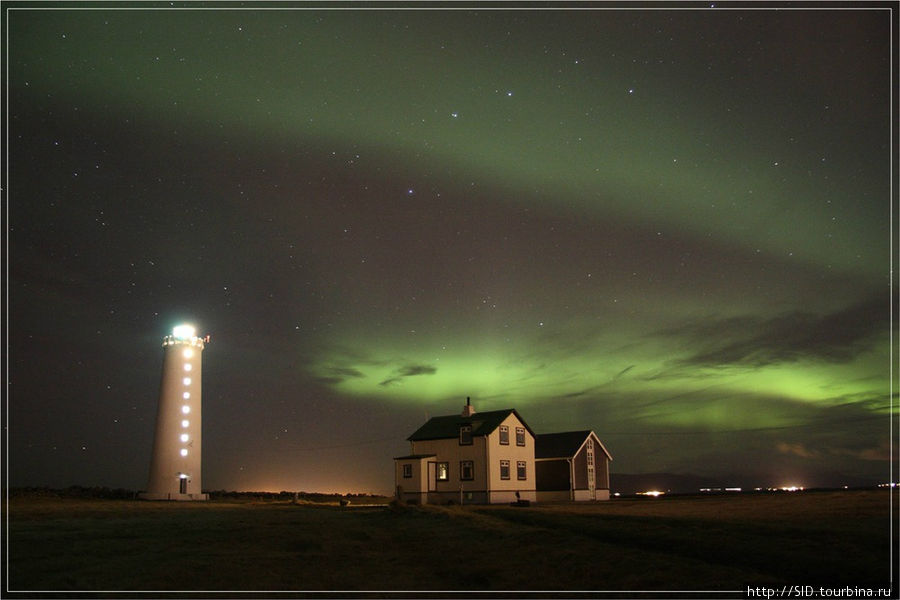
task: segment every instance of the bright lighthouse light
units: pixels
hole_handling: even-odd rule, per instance
[[[194,337],[195,333],[195,328],[190,325],[183,324],[176,326],[173,330],[173,337],[180,339],[186,339]]]

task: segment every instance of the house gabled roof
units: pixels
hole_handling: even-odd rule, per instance
[[[413,454],[415,455],[410,455],[398,457],[394,457],[394,460],[420,460],[428,458],[432,458],[438,456],[435,454]]]
[[[417,441],[458,438],[460,425],[472,425],[472,437],[490,435],[511,413],[515,415],[525,428],[535,437],[534,433],[514,408],[495,411],[483,412],[477,412],[467,417],[456,415],[433,417],[406,439],[410,441]]]
[[[543,434],[535,435],[535,459],[564,458],[572,458],[579,452],[589,436],[593,435],[600,447],[611,461],[612,457],[597,436],[590,430],[577,431]]]

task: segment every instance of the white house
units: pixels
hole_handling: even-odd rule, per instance
[[[476,413],[468,400],[461,415],[433,417],[407,438],[411,446],[410,455],[395,458],[395,482],[397,496],[409,503],[509,503],[518,499],[536,501],[535,434],[514,409]]]
[[[537,482],[537,501],[594,500],[609,500],[609,462],[613,459],[594,432],[587,430],[536,435],[535,441],[535,455]]]

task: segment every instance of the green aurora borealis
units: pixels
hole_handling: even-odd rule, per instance
[[[214,336],[204,360],[205,470],[211,488],[390,489],[390,458],[405,451],[404,438],[429,415],[456,413],[468,395],[479,410],[515,407],[536,431],[593,428],[613,453],[613,472],[690,472],[756,485],[887,480],[891,394],[892,232],[890,65],[889,10],[689,10],[676,3],[663,9],[453,9],[291,10],[264,3],[244,9],[116,10],[83,3],[45,11],[9,2],[8,24],[11,455],[12,482],[141,485],[155,399],[156,339],[185,317]],[[85,365],[46,378],[30,366],[48,351],[34,340],[42,334],[56,339],[52,355],[64,364],[83,354]],[[130,458],[120,467],[78,455],[55,465],[59,448],[103,447],[103,455],[124,444]],[[62,426],[67,414],[24,407],[67,405],[91,398],[80,435]]]

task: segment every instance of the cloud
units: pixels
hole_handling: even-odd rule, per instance
[[[381,386],[389,386],[401,382],[403,378],[408,377],[422,375],[432,375],[437,372],[437,368],[429,365],[407,365],[393,371],[392,375],[378,384]]]
[[[816,459],[820,457],[820,453],[818,451],[809,449],[803,444],[798,442],[793,443],[783,442],[779,442],[775,445],[778,452],[785,454],[792,454],[804,458]]]
[[[406,377],[420,375],[428,375],[435,374],[437,371],[436,367],[425,365],[411,365],[400,368],[399,372],[399,377]]]
[[[875,336],[886,332],[889,326],[890,298],[885,294],[877,294],[844,309],[823,315],[797,311],[769,318],[751,316],[722,319],[707,319],[664,331],[663,335],[685,339],[703,347],[690,356],[675,362],[682,366],[718,366],[733,365],[757,367],[809,359],[838,363],[851,362],[858,354],[871,348]]]
[[[341,375],[347,377],[358,377],[360,378],[365,376],[363,373],[356,369],[347,367],[336,367],[330,370],[337,375]]]
[[[314,380],[322,384],[329,385],[337,385],[349,378],[364,378],[365,374],[355,368],[349,367],[330,367],[323,370],[326,372],[321,376],[315,377]]]
[[[614,380],[618,379],[623,376],[635,367],[636,365],[632,364],[622,370],[616,374],[613,378]]]
[[[849,456],[857,459],[869,461],[888,461],[892,459],[890,446],[888,442],[884,441],[878,446],[865,448],[856,450],[852,449],[843,449],[835,450],[834,453]]]

